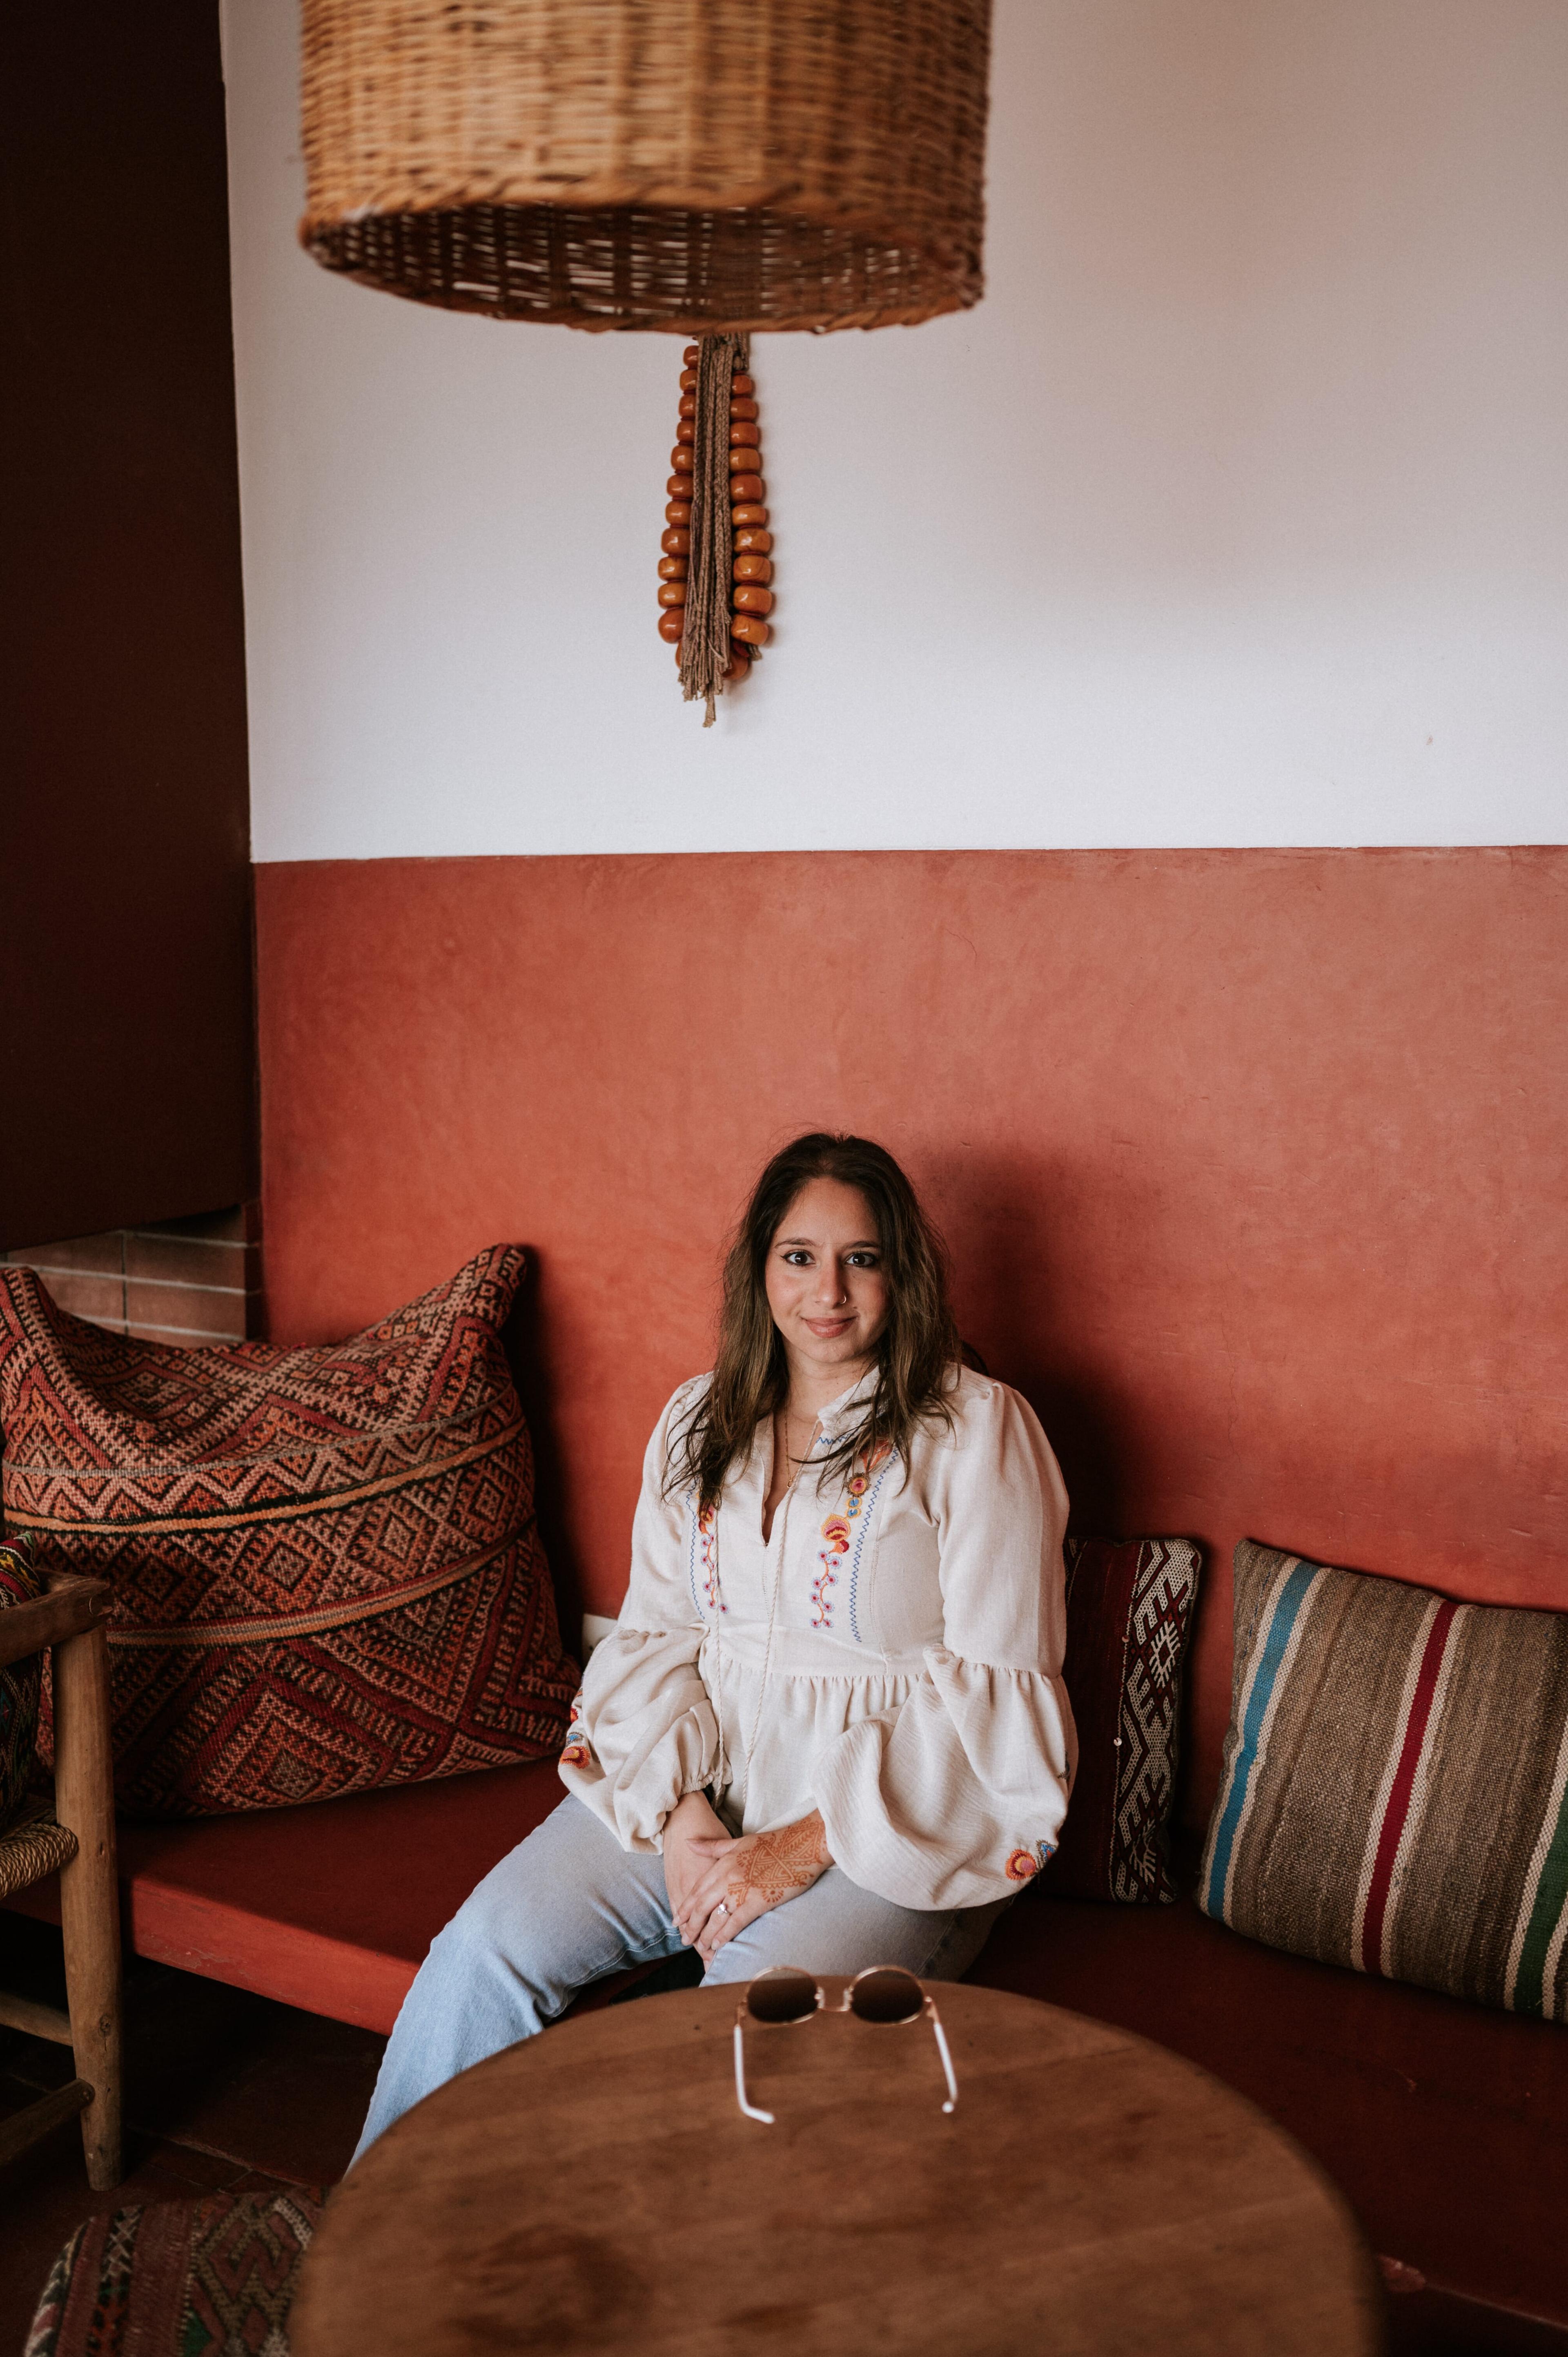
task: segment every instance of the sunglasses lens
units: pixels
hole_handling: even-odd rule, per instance
[[[771,1969],[749,1984],[746,2002],[751,2017],[759,2023],[784,2024],[800,2021],[815,2011],[818,2000],[817,1984],[811,1975],[798,1968],[785,1966]]]
[[[856,1980],[851,1993],[851,2009],[861,2019],[880,2024],[895,2024],[910,2021],[921,2012],[925,1994],[915,1976],[899,1967],[875,1968]]]

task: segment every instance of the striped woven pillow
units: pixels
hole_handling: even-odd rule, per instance
[[[1243,1541],[1235,1553],[1235,1669],[1222,1781],[1207,1837],[1198,1896],[1203,1910],[1251,1937],[1318,1959],[1555,2020],[1568,2013],[1568,1614],[1458,1604],[1423,1588],[1337,1569]]]

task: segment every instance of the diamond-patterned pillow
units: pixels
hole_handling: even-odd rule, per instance
[[[36,1534],[42,1560],[107,1578],[115,1591],[109,1632],[118,1797],[132,1813],[181,1816],[277,1806],[538,1758],[558,1751],[577,1671],[561,1653],[551,1580],[534,1523],[532,1445],[500,1339],[525,1264],[521,1248],[497,1245],[415,1302],[342,1344],[293,1350],[255,1343],[182,1351],[112,1334],[61,1312],[28,1269],[0,1269],[0,1405],[6,1523]],[[49,1750],[47,1698],[39,1750]]]
[[[22,2357],[156,2357],[156,2352],[254,2352],[261,2357],[287,2357],[287,2322],[302,2263],[323,2215],[325,2189],[301,2189],[286,2193],[222,2193],[197,2201],[124,2207],[92,2218],[79,2227],[55,2262],[38,2304]]]
[[[1069,1538],[1066,1544],[1068,1630],[1064,1675],[1079,1738],[1079,1770],[1058,1847],[1037,1880],[1051,1895],[1136,1903],[1172,1900],[1176,1895],[1168,1867],[1168,1829],[1177,1758],[1181,1671],[1200,1568],[1200,1550],[1189,1540]]]

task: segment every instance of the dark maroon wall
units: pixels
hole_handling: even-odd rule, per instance
[[[254,1191],[253,1071],[244,685],[223,104],[216,0],[72,0],[72,5],[0,9],[0,1246],[236,1203]]]

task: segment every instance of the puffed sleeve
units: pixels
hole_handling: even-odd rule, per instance
[[[929,1910],[983,1905],[1014,1892],[1044,1865],[1058,1841],[1076,1763],[1076,1733],[1061,1674],[1066,1628],[1062,1543],[1069,1504],[1057,1461],[1031,1407],[1007,1386],[966,1378],[954,1403],[955,1430],[918,1439],[927,1507],[937,1528],[944,1641],[924,1650],[924,1674],[898,1709],[854,1722],[817,1760],[812,1786],[833,1857],[853,1881],[906,1908]]]
[[[630,1586],[618,1625],[596,1648],[586,1666],[559,1770],[570,1792],[596,1812],[626,1849],[660,1850],[665,1816],[684,1793],[708,1785],[718,1756],[718,1725],[696,1662],[705,1630],[687,1574],[689,1501],[684,1493],[661,1494],[671,1427],[694,1404],[695,1385],[678,1390],[659,1421],[645,1456],[641,1492],[634,1519]]]

